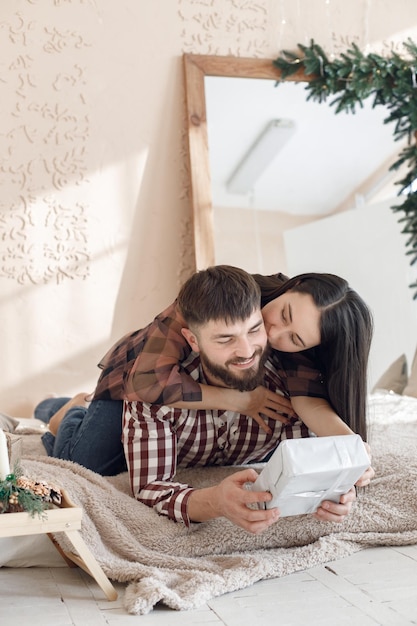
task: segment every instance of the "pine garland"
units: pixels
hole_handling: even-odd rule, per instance
[[[390,170],[397,171],[404,163],[408,165],[408,172],[405,177],[397,182],[400,187],[398,194],[406,198],[402,203],[391,207],[394,212],[403,214],[398,221],[403,225],[402,232],[408,236],[406,243],[406,255],[411,256],[410,265],[417,263],[417,191],[412,188],[417,186],[417,59],[417,45],[410,38],[403,44],[406,53],[405,58],[393,51],[385,57],[372,53],[365,55],[355,43],[337,58],[330,61],[323,49],[312,40],[309,46],[298,44],[298,53],[284,51],[273,63],[281,72],[282,80],[302,70],[310,78],[305,87],[309,94],[307,98],[321,103],[327,101],[329,97],[336,96],[329,104],[335,107],[335,113],[346,112],[354,113],[357,106],[362,107],[365,99],[373,96],[373,106],[385,105],[389,111],[384,123],[394,123],[393,135],[396,142],[406,136],[409,143],[400,153],[397,161],[391,166]],[[417,281],[409,286],[415,290],[413,298],[417,299]]]

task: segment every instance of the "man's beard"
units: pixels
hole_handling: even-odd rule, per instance
[[[242,391],[251,391],[263,383],[264,375],[264,365],[270,353],[270,347],[263,349],[258,347],[254,352],[254,356],[260,355],[259,363],[255,366],[241,371],[240,375],[233,374],[228,368],[229,364],[243,362],[248,359],[238,358],[226,362],[224,366],[218,365],[211,361],[204,352],[200,351],[200,358],[203,369],[206,373],[218,379],[227,387]]]

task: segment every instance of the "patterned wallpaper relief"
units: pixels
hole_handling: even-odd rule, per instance
[[[268,9],[270,2],[266,0],[226,0],[178,0],[178,13],[182,28],[181,33],[183,44],[183,52],[192,52],[202,54],[230,55],[241,56],[259,56],[264,52],[267,41],[268,19]]]
[[[2,192],[0,199],[0,277],[16,281],[21,284],[59,283],[66,279],[85,279],[89,272],[89,253],[87,240],[88,208],[81,200],[80,190],[88,184],[86,158],[89,135],[89,121],[85,90],[87,79],[83,65],[77,62],[77,55],[90,45],[81,32],[64,29],[52,23],[46,25],[16,13],[0,24],[0,33],[3,41],[0,74],[2,129],[0,136],[0,181]],[[50,18],[54,18],[54,9],[49,12]],[[56,2],[52,5],[56,7],[62,3]]]
[[[268,14],[269,0],[177,0],[182,46],[182,52],[204,54],[244,56],[262,56],[267,42]],[[181,235],[181,248],[188,252],[182,258],[178,272],[178,282],[180,286],[195,269],[195,260],[193,252],[193,226],[191,218],[182,222]],[[186,127],[185,100],[184,95],[183,108],[184,114],[182,122],[182,149],[181,153],[183,165],[181,173],[183,192],[183,199],[190,203],[190,175],[188,165],[188,153]]]

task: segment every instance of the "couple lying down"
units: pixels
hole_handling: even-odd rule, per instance
[[[248,491],[244,483],[256,481],[258,474],[249,464],[267,460],[282,440],[297,437],[340,435],[358,433],[366,441],[366,370],[372,332],[372,319],[367,306],[342,278],[328,274],[305,274],[289,279],[281,274],[270,276],[251,275],[240,269],[229,266],[215,266],[195,273],[182,287],[176,300],[148,326],[125,336],[111,348],[99,365],[102,371],[90,403],[82,393],[74,398],[47,398],[35,408],[35,417],[49,423],[49,431],[42,437],[48,455],[76,462],[103,475],[111,475],[128,470],[133,494],[139,500],[169,518],[187,525],[223,516],[251,533],[261,532],[280,518],[278,509],[257,509],[249,505],[271,501],[271,493]],[[176,468],[198,465],[249,465],[212,487],[197,490],[175,481]],[[353,488],[337,502],[323,502],[314,515],[321,520],[340,521],[349,513],[356,494]],[[375,473],[370,467],[356,484],[367,485]]]

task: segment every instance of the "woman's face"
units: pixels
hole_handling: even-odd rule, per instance
[[[288,291],[270,302],[262,308],[262,313],[270,345],[275,349],[285,352],[296,352],[308,349],[320,344],[320,320],[321,314],[315,304],[312,295]]]

